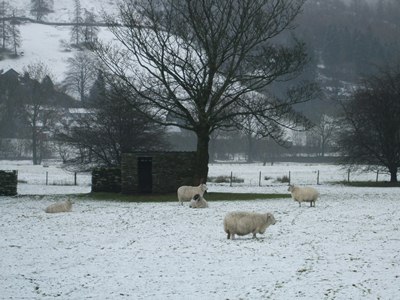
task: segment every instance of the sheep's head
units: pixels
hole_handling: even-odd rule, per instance
[[[267,220],[268,220],[270,224],[275,225],[276,221],[276,220],[273,215],[272,213],[267,213]]]
[[[290,192],[292,192],[294,189],[294,185],[289,185],[288,190]]]
[[[200,198],[200,194],[196,194],[193,196],[193,200],[198,201],[200,201],[201,197]]]
[[[208,188],[206,184],[200,184],[200,188],[203,192],[207,191]]]

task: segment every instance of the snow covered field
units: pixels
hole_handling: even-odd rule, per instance
[[[291,171],[292,180],[300,184],[313,184],[321,191],[321,198],[313,209],[305,205],[299,208],[297,203],[290,199],[243,201],[211,201],[208,209],[193,210],[176,202],[160,203],[124,203],[112,201],[95,201],[76,197],[72,213],[46,215],[42,209],[55,201],[67,198],[65,194],[90,192],[90,176],[78,178],[78,186],[53,186],[54,191],[43,185],[43,170],[60,175],[59,180],[67,180],[71,174],[66,173],[64,178],[60,169],[51,166],[47,168],[30,166],[22,161],[17,167],[24,182],[18,190],[21,195],[17,197],[0,197],[0,299],[272,299],[398,299],[400,295],[400,201],[398,188],[355,188],[329,184],[336,177],[346,178],[346,173],[334,166],[324,165],[276,164],[274,166],[210,164],[210,176],[233,174],[246,180],[244,184],[224,185],[210,184],[209,191],[245,191],[286,193],[287,186],[271,179],[258,186],[258,176],[280,177]],[[225,214],[233,210],[268,211],[274,214],[278,222],[257,239],[251,239],[251,235],[228,241],[221,225]],[[316,171],[320,170],[322,185],[315,185]],[[0,162],[0,169],[10,169],[11,162]],[[36,191],[44,196],[32,196]]]

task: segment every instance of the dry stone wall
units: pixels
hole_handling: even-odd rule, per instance
[[[16,170],[10,171],[6,171],[0,170],[0,196],[13,196],[17,195],[18,173]]]

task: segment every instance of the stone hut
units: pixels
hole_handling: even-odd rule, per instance
[[[149,193],[169,193],[176,192],[177,188],[182,185],[193,185],[196,153],[194,152],[154,152],[150,153],[127,153],[122,155],[121,174],[121,192],[124,194]]]
[[[92,192],[120,192],[124,194],[163,193],[174,193],[182,185],[197,185],[198,183],[194,182],[194,178],[196,158],[196,152],[136,152],[134,153],[126,153],[122,154],[121,165],[121,169],[97,169],[92,172]]]

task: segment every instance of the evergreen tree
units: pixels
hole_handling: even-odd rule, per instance
[[[82,28],[83,22],[81,5],[80,0],[75,0],[74,13],[74,17],[72,21],[75,24],[72,26],[71,33],[71,39],[72,43],[76,45],[78,47],[82,40]]]
[[[97,77],[92,86],[89,93],[88,100],[87,98],[88,105],[92,106],[92,105],[96,106],[96,104],[104,102],[104,98],[106,97],[106,84],[103,72],[104,71],[100,70],[99,69]]]
[[[89,46],[90,45],[97,40],[97,36],[99,31],[98,27],[93,25],[96,23],[96,19],[95,14],[85,9],[84,18],[84,24],[82,32],[83,36],[83,40],[85,44],[85,45]]]
[[[15,56],[19,55],[18,54],[17,50],[21,45],[21,36],[20,31],[18,27],[21,24],[15,18],[15,14],[13,11],[13,18],[14,18],[10,23],[10,38],[11,46]]]
[[[5,50],[6,46],[6,43],[9,37],[9,25],[6,21],[5,19],[8,15],[9,7],[8,3],[4,1],[1,1],[0,4],[0,16],[1,20],[0,25],[0,32],[1,46],[2,50]]]

